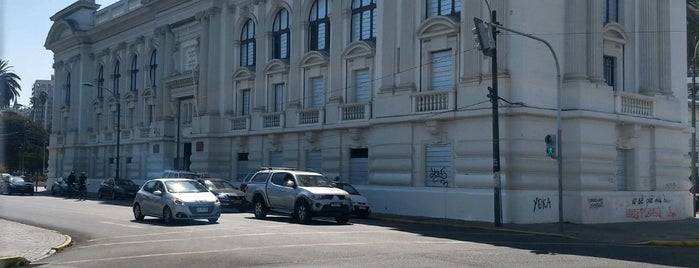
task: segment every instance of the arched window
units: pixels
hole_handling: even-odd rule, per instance
[[[287,59],[289,56],[289,15],[287,9],[283,9],[278,12],[273,24],[273,30],[272,28],[273,38],[273,58],[278,59]]]
[[[66,77],[65,92],[65,105],[70,105],[71,86],[71,72],[68,72]]]
[[[102,99],[103,97],[104,79],[104,66],[102,65],[100,65],[97,82],[97,97],[98,99]]]
[[[134,55],[132,59],[131,67],[130,82],[130,90],[132,91],[136,91],[137,89],[137,85],[138,67],[138,56]]]
[[[242,29],[240,40],[241,44],[240,55],[240,66],[255,66],[255,26],[252,20],[249,19],[244,25]]]
[[[150,59],[149,72],[151,88],[155,88],[157,79],[156,81],[157,59],[157,49],[154,49],[151,54]]]
[[[316,0],[313,4],[309,16],[309,51],[325,50],[325,51],[329,50],[330,24],[328,16],[328,0]]]
[[[351,37],[351,41],[374,39],[376,36],[376,0],[353,0],[352,5]]]
[[[461,4],[461,0],[427,0],[427,17],[440,16],[451,16],[460,17]]]
[[[120,71],[120,62],[117,60],[114,67],[113,82],[113,84],[112,89],[114,94],[117,95],[119,94],[119,89],[120,83],[119,85]]]

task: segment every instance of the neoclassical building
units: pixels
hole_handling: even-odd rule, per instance
[[[124,0],[102,8],[91,0],[80,0],[56,13],[44,47],[54,52],[55,88],[49,165],[50,177],[64,176],[72,169],[85,170],[95,179],[118,176],[139,181],[160,176],[165,169],[192,170],[235,181],[261,166],[280,166],[310,169],[353,183],[371,200],[374,212],[493,222],[496,209],[501,207],[503,223],[558,222],[561,205],[565,222],[590,223],[685,219],[692,215],[687,147],[689,138],[686,80],[686,21],[684,1],[580,0],[553,1],[531,0],[452,0],[379,1],[370,0]],[[548,40],[560,64],[558,69],[551,52],[542,42],[503,30],[497,37],[499,107],[500,203],[494,195],[493,118],[487,90],[492,83],[491,59],[476,49],[472,32],[474,16],[489,21],[490,10],[497,11],[497,21],[505,27]],[[544,136],[556,133],[558,80],[562,96],[561,113],[562,197],[559,201],[557,161],[546,156]]]

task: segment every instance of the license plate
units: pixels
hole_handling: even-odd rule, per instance
[[[340,207],[341,205],[341,203],[337,202],[332,202],[331,205],[331,207]]]
[[[196,211],[200,213],[207,212],[208,210],[208,209],[204,207],[200,207],[199,209],[198,207]]]
[[[360,210],[366,210],[367,209],[366,206],[357,206],[357,209]]]

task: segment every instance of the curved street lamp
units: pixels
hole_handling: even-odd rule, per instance
[[[691,174],[693,186],[692,189],[692,195],[693,199],[696,198],[697,188],[697,163],[696,140],[696,93],[697,95],[696,78],[697,74],[696,69],[699,62],[697,55],[699,51],[699,42],[697,42],[694,49],[694,54],[691,60],[692,72],[692,101],[691,105],[692,109],[692,134],[691,143],[692,141],[691,150]],[[696,204],[697,202],[693,200],[693,214],[696,216],[697,209]]]
[[[118,91],[117,93],[105,87],[95,85],[91,83],[83,83],[84,86],[92,87],[105,90],[111,93],[113,97],[117,100],[117,104],[116,127],[116,159],[115,180],[120,178],[119,174],[120,168],[120,133],[121,135],[120,122],[121,104]]]

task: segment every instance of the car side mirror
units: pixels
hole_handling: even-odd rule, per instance
[[[291,187],[294,188],[295,186],[295,184],[293,180],[287,180],[285,184],[286,184],[287,187]]]
[[[155,195],[160,196],[162,195],[162,191],[160,190],[156,190],[152,193]]]

